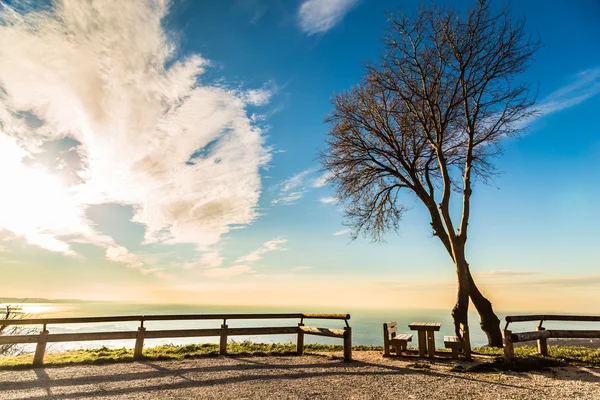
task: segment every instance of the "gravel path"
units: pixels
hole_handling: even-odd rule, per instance
[[[432,363],[430,369],[419,369],[409,366],[415,362],[409,359],[384,359],[379,352],[354,352],[355,362],[349,363],[319,355],[310,355],[299,357],[210,357],[180,361],[152,361],[106,365],[61,367],[8,371],[0,371],[0,399],[235,399],[426,399],[600,399],[600,369],[567,367],[532,373],[449,373],[452,362],[440,360]]]

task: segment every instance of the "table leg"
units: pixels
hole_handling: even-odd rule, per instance
[[[419,355],[420,357],[424,357],[426,352],[427,347],[426,340],[425,331],[419,330],[418,333],[418,339]]]
[[[427,331],[427,339],[428,355],[429,359],[434,357],[435,348],[434,331]]]

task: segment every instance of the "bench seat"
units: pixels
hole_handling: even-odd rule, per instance
[[[390,343],[396,342],[397,341],[399,342],[403,341],[408,342],[412,341],[413,334],[399,334],[394,337],[390,339]]]
[[[402,351],[406,351],[407,349],[407,343],[412,341],[412,334],[399,334],[394,337],[390,338],[388,342],[397,355],[399,355]]]
[[[321,336],[339,338],[345,338],[344,330],[324,328],[320,328],[307,326],[299,326],[299,330],[306,334],[316,335]]]
[[[395,321],[391,321],[383,324],[384,340],[384,352],[385,356],[390,355],[390,350],[394,351],[398,355],[403,351],[407,350],[407,342],[412,341],[412,334],[397,334],[397,325]]]
[[[462,341],[458,337],[454,336],[444,336],[444,342],[445,348],[447,348],[451,349],[452,353],[452,358],[457,359],[459,350],[460,350],[464,349],[464,345]]]

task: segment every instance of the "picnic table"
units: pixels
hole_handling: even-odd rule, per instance
[[[427,352],[428,358],[434,358],[435,346],[434,332],[440,330],[441,323],[423,322],[414,322],[408,325],[411,330],[416,330],[418,333],[418,340],[419,356],[423,358]]]

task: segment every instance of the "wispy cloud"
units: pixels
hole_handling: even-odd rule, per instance
[[[272,202],[273,205],[280,204],[285,205],[289,205],[304,197],[307,191],[303,189],[303,191],[292,192],[288,194],[283,194],[282,196],[275,199]]]
[[[271,190],[276,190],[278,193],[277,197],[270,202],[275,205],[278,204],[287,205],[292,204],[306,195],[312,189],[324,187],[327,180],[331,176],[327,172],[319,176],[316,176],[319,172],[318,168],[314,167],[312,168],[308,168],[291,176],[278,184],[271,187]],[[321,198],[321,201],[325,203],[331,203],[338,200],[330,200],[334,197]]]
[[[239,97],[244,100],[246,104],[256,106],[262,106],[268,104],[272,96],[273,96],[278,92],[278,88],[275,82],[270,81],[265,84],[259,89],[252,89],[242,90]]]
[[[307,169],[303,171],[292,176],[282,183],[281,192],[288,192],[294,189],[304,186],[307,178],[310,174],[314,173],[314,169],[310,168],[312,169]]]
[[[577,289],[575,288],[592,287],[598,287],[600,284],[600,274],[593,274],[595,275],[572,276],[555,277],[543,278],[536,280],[532,280],[531,282],[527,282],[527,285],[545,286],[552,287],[563,287]]]
[[[340,236],[349,234],[352,231],[349,229],[345,229],[343,230],[337,231],[333,233],[333,236]]]
[[[342,20],[345,15],[354,7],[358,4],[358,0],[305,0],[300,6],[298,10],[298,19],[301,30],[309,35],[312,35],[325,32],[331,29]]]
[[[278,197],[272,200],[273,205],[279,204],[286,205],[292,204],[303,197],[309,190],[307,182],[309,178],[316,170],[312,168],[309,168],[298,173],[285,180],[274,187],[278,192]]]
[[[264,135],[256,120],[249,117],[246,108],[265,104],[273,93],[269,86],[253,90],[228,89],[223,82],[212,85],[198,79],[211,64],[196,54],[175,60],[176,49],[162,23],[170,1],[125,1],[116,6],[110,1],[56,1],[50,10],[41,11],[33,9],[21,14],[4,3],[0,10],[0,169],[9,172],[0,174],[0,227],[36,246],[72,255],[71,242],[86,241],[104,248],[108,259],[140,268],[139,261],[123,247],[116,246],[111,238],[99,234],[85,214],[91,204],[117,203],[134,206],[133,221],[145,227],[145,244],[193,243],[200,249],[216,244],[231,227],[250,224],[257,216],[256,209],[261,189],[260,168],[268,162],[270,155],[264,144]],[[70,169],[76,181],[67,183],[53,170],[30,161],[43,152],[45,143],[70,139],[78,160],[68,168],[67,152],[57,154],[57,169]]]
[[[262,2],[258,0],[235,0],[232,7],[234,11],[240,12],[244,14],[249,20],[248,24],[253,25],[259,22],[268,11],[268,6]]]
[[[515,270],[492,270],[490,271],[480,272],[474,273],[474,275],[481,278],[494,277],[518,277],[536,275],[540,273],[537,271]]]
[[[313,181],[312,186],[316,188],[320,188],[325,186],[327,181],[331,176],[331,174],[327,172],[317,178]]]
[[[223,263],[224,259],[219,251],[214,250],[203,253],[197,260],[191,262],[187,262],[182,265],[182,269],[198,269],[215,268],[220,267]]]
[[[600,282],[600,274],[571,276],[548,276],[539,271],[523,270],[490,270],[492,271],[478,272],[473,275],[479,279],[484,279],[488,282],[496,282],[494,283],[514,287],[519,286],[530,287],[562,287],[567,288],[590,287],[597,286]]]
[[[282,246],[289,240],[280,238],[276,238],[266,242],[258,249],[244,256],[238,258],[235,262],[242,263],[250,263],[255,262],[261,259],[266,253],[276,251],[281,251],[288,250]]]
[[[338,202],[338,199],[335,197],[327,197],[323,198],[320,198],[320,202],[325,204],[329,204]]]
[[[540,112],[540,117],[573,107],[599,94],[600,94],[600,66],[577,73],[569,84],[553,92],[541,100],[536,106]]]

